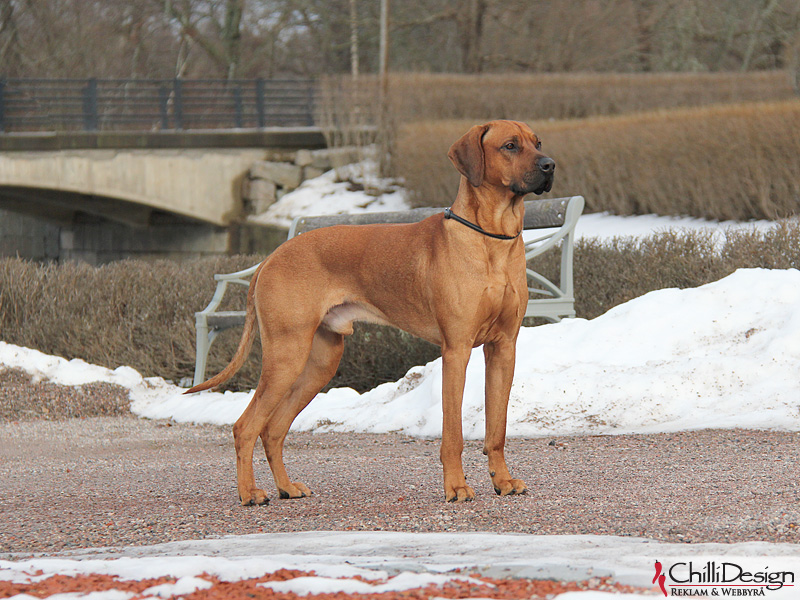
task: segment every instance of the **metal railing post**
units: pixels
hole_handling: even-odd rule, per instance
[[[168,106],[169,102],[169,92],[165,85],[160,85],[158,90],[159,104],[159,110],[161,122],[161,130],[167,130],[170,128],[169,123],[169,110]]]
[[[5,92],[6,82],[5,78],[0,78],[0,132],[5,132],[7,129],[5,119]]]
[[[236,85],[233,89],[234,108],[235,114],[234,113],[235,127],[238,128],[244,128],[243,119],[243,106],[242,91],[240,86]]]
[[[308,95],[307,98],[307,126],[314,126],[314,85],[313,81],[308,81],[307,84]]]
[[[265,98],[265,83],[263,78],[258,78],[255,83],[255,84],[257,119],[258,120],[257,124],[259,128],[264,128],[266,125]]]
[[[181,79],[175,78],[173,82],[174,93],[173,104],[173,112],[175,124],[175,128],[180,130],[184,128],[183,109],[183,87]]]
[[[96,131],[98,127],[98,83],[96,78],[90,78],[87,82],[86,86],[83,90],[83,105],[84,129],[90,131]]]

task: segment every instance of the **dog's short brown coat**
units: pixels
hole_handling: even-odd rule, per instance
[[[515,344],[528,299],[522,236],[498,240],[439,214],[414,224],[339,226],[314,230],[285,242],[259,266],[249,286],[244,333],[233,360],[221,373],[186,393],[209,389],[230,378],[239,369],[250,351],[258,322],[262,348],[262,374],[252,400],[234,426],[239,498],[244,505],[267,503],[267,494],[255,485],[252,462],[255,443],[260,435],[281,498],[303,497],[312,493],[304,484],[290,481],[282,459],[284,439],[294,419],[335,373],[342,354],[344,337],[352,332],[353,321],[361,320],[393,325],[441,346],[443,363],[443,422],[441,452],[446,500],[463,501],[474,498],[474,491],[466,482],[461,461],[463,446],[461,409],[467,363],[473,347],[483,345],[486,364],[486,428],[484,448],[494,489],[501,495],[525,493],[525,483],[510,476],[504,457],[507,406],[515,366]],[[555,163],[541,152],[539,139],[523,122],[495,121],[472,128],[452,146],[448,155],[462,176],[452,212],[491,233],[515,237],[523,227],[524,195],[550,191]]]

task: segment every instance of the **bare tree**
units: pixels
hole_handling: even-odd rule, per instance
[[[350,44],[351,66],[351,75],[354,80],[358,78],[359,72],[359,66],[358,21],[357,0],[350,0]]]
[[[633,8],[636,24],[636,41],[637,59],[640,71],[647,72],[655,70],[653,58],[657,54],[655,38],[659,25],[674,3],[662,0],[633,0]]]
[[[765,23],[770,16],[778,7],[780,0],[760,0],[753,9],[753,13],[750,21],[747,44],[740,69],[742,72],[749,70],[752,61],[758,44],[762,36]]]
[[[134,77],[267,77],[286,74],[307,76],[375,72],[378,67],[379,0],[0,0],[0,71],[7,76]],[[411,70],[439,72],[573,71],[745,70],[787,68],[796,62],[799,0],[578,0],[405,0],[392,3],[391,59],[393,71]]]
[[[224,73],[229,80],[239,76],[241,56],[241,29],[242,17],[245,6],[245,0],[209,0],[205,2],[193,2],[189,0],[164,0],[165,12],[180,25],[182,34],[198,44]]]
[[[595,0],[539,0],[535,2],[508,2],[489,5],[483,37],[486,70],[515,70],[545,72],[580,71],[628,71],[637,69],[635,39],[630,35],[620,35],[621,31],[635,31],[635,25],[630,6],[624,2],[607,2]]]
[[[457,11],[456,16],[461,50],[462,70],[467,73],[478,73],[482,71],[483,59],[481,52],[484,18],[487,7],[487,0],[468,0],[467,7]]]
[[[796,95],[800,95],[800,0],[793,0],[785,9],[785,18],[781,20],[785,27],[784,33],[783,50],[783,64],[788,73],[789,79]]]
[[[22,72],[22,58],[20,50],[19,36],[14,13],[16,3],[11,0],[0,0],[0,65],[2,65],[2,73],[6,75],[17,75]]]

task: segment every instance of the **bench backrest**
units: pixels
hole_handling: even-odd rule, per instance
[[[316,216],[303,216],[295,218],[290,227],[288,234],[289,239],[311,230],[340,224],[357,225],[366,224],[415,223],[434,215],[443,212],[444,208],[437,208],[425,207],[405,211]],[[525,201],[525,218],[523,228],[527,230],[560,227],[564,225],[568,204],[572,198],[557,198]]]

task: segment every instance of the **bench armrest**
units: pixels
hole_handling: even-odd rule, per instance
[[[201,311],[195,312],[196,342],[196,360],[193,384],[197,385],[204,381],[208,351],[218,332],[219,321],[212,326],[209,325],[209,318],[225,316],[230,321],[235,321],[239,311],[224,313],[216,311],[223,300],[228,284],[232,283],[240,285],[249,286],[249,278],[257,271],[258,264],[246,269],[231,273],[221,274],[215,274],[214,278],[217,284],[213,297],[207,306]]]
[[[219,274],[214,274],[214,279],[218,282],[213,297],[207,306],[201,311],[195,313],[196,319],[203,319],[203,323],[207,315],[215,313],[222,301],[228,285],[230,283],[249,286],[249,279],[256,271],[260,263],[246,269],[231,273]]]
[[[526,253],[526,261],[545,252],[557,244],[563,239],[573,235],[575,227],[584,207],[584,200],[582,196],[572,196],[566,204],[566,212],[563,225],[554,231],[525,243]]]
[[[583,196],[573,196],[567,201],[564,218],[564,223],[559,228],[552,232],[525,243],[526,252],[525,256],[526,262],[556,246],[559,242],[563,242],[560,270],[560,286],[558,286],[534,270],[527,268],[527,275],[545,288],[544,290],[528,288],[533,292],[546,294],[555,297],[570,297],[574,296],[573,278],[574,233],[578,220],[582,213],[585,204]]]

